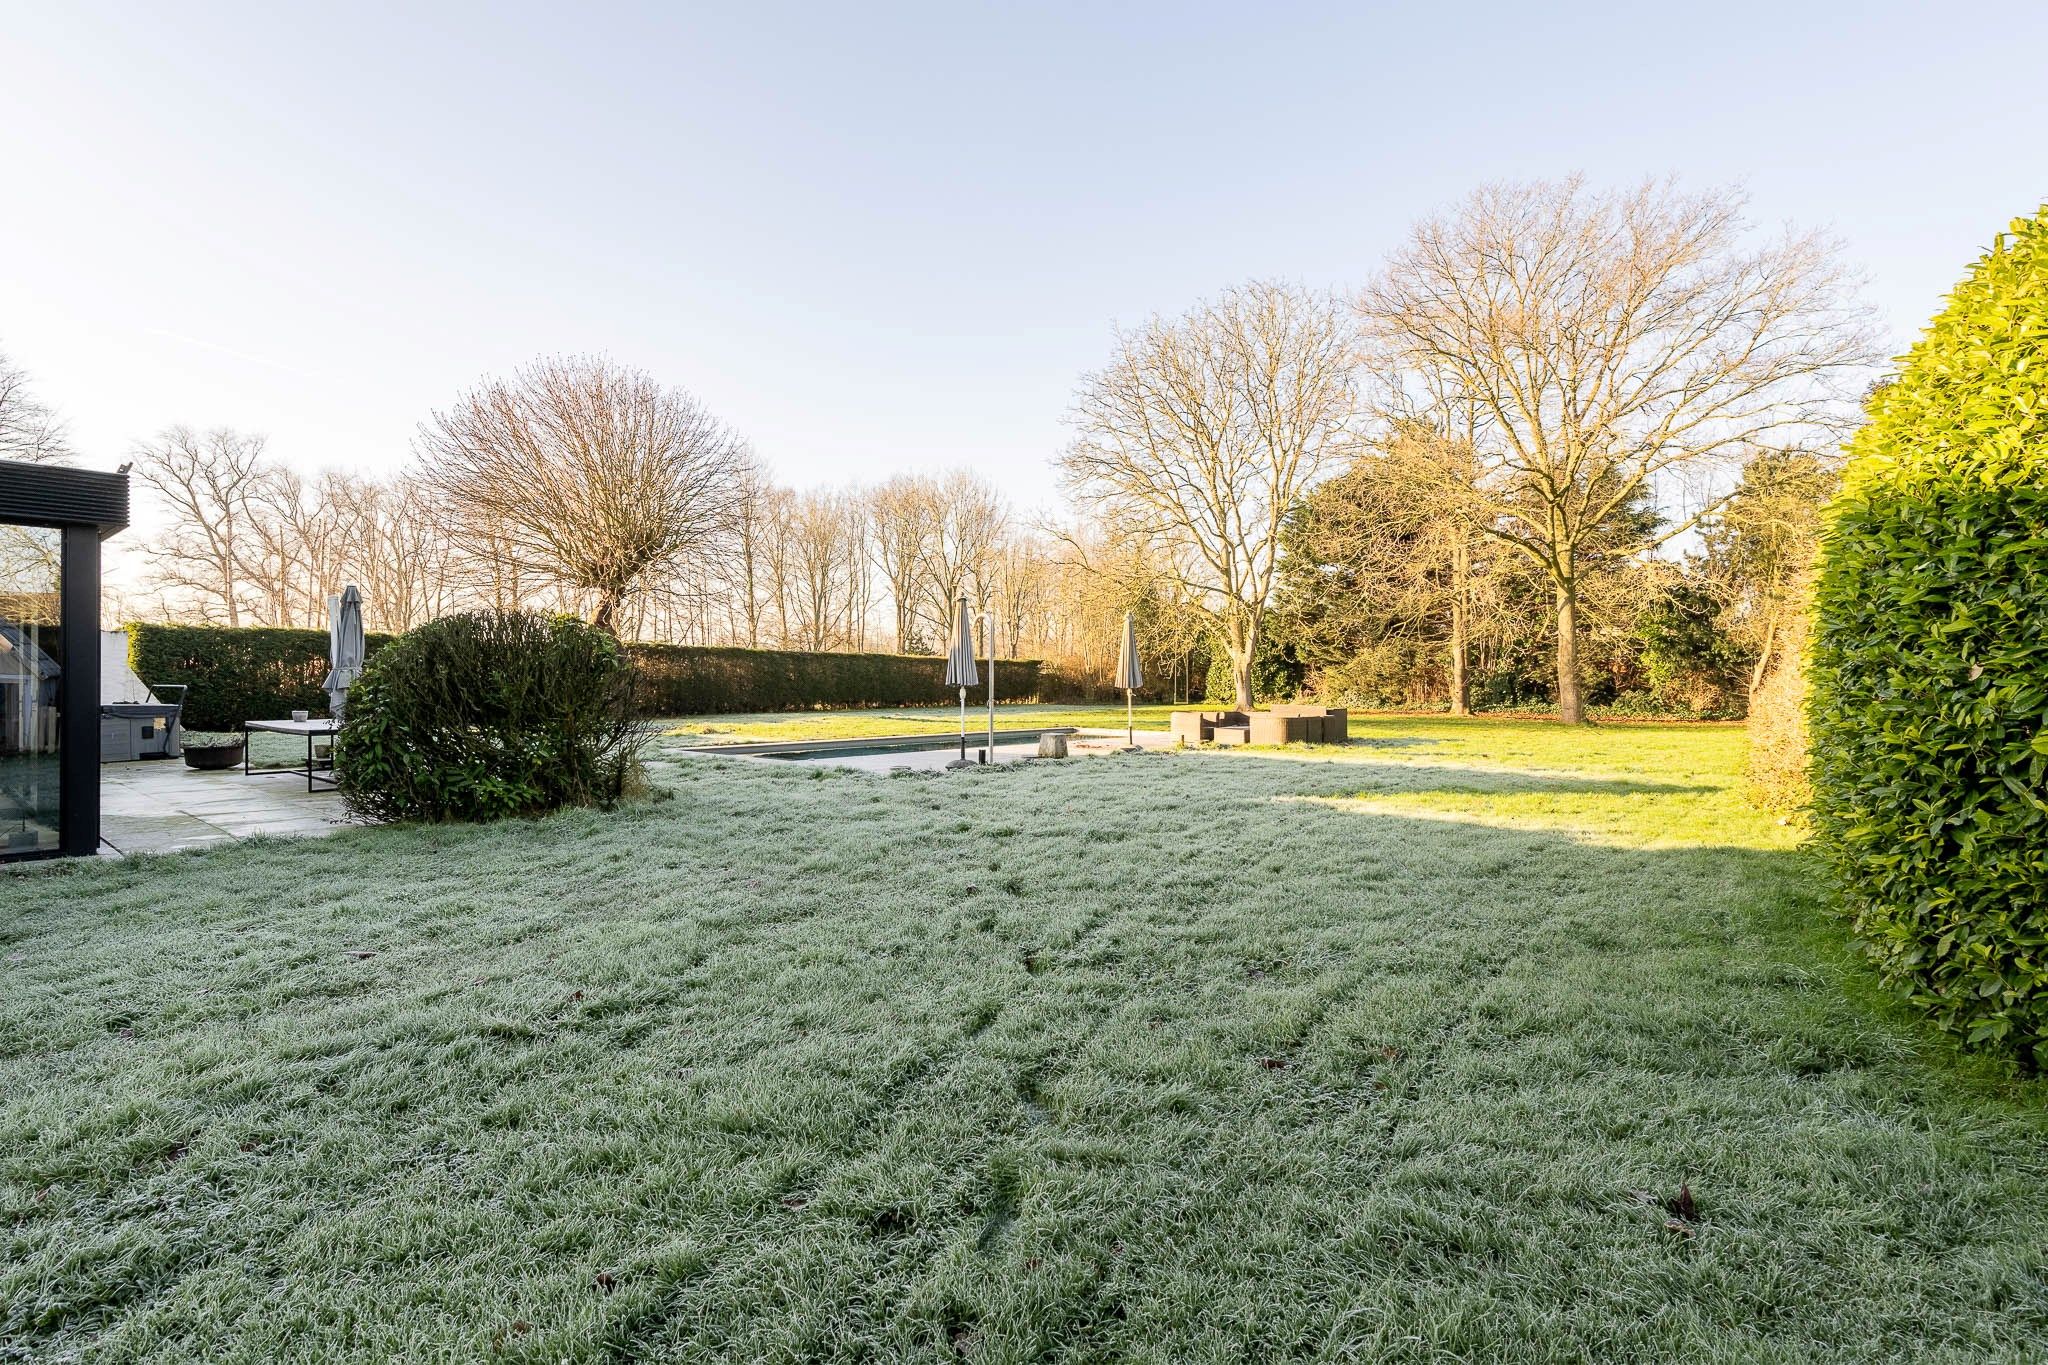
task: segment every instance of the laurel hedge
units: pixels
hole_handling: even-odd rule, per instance
[[[628,647],[635,666],[636,709],[648,716],[934,704],[953,701],[958,694],[943,685],[945,660],[937,657],[639,644]],[[185,725],[202,729],[238,730],[245,719],[283,716],[298,708],[324,714],[329,700],[320,685],[328,670],[327,633],[317,630],[141,624],[128,626],[131,666],[146,683],[188,683]],[[996,670],[999,701],[1037,700],[1042,686],[1039,661],[1001,659]],[[394,637],[374,634],[367,638],[372,654]]]
[[[2033,1067],[2048,1065],[2048,207],[2017,223],[1972,269],[1893,382],[1873,399],[1870,422],[1849,447],[1853,460],[1823,539],[1811,667],[1814,813],[1823,848],[1840,877],[1856,930],[1886,978],[1969,1044],[2007,1050]]]

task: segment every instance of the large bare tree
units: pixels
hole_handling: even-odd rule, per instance
[[[1061,459],[1065,478],[1123,538],[1162,544],[1217,643],[1231,661],[1238,707],[1252,705],[1251,664],[1273,592],[1283,522],[1317,475],[1352,446],[1355,405],[1353,330],[1346,310],[1335,299],[1280,284],[1252,282],[1178,317],[1118,333],[1116,353],[1108,367],[1084,378],[1070,419],[1078,434]]]
[[[591,623],[612,631],[624,601],[654,576],[673,571],[686,558],[707,552],[728,528],[744,488],[745,444],[688,394],[605,358],[540,359],[506,379],[489,379],[422,425],[416,443],[423,479],[436,490],[459,529],[489,543],[527,570],[589,600]]]
[[[272,487],[275,470],[264,462],[265,437],[221,427],[202,433],[179,424],[136,446],[137,474],[161,501],[169,525],[152,547],[151,555],[158,584],[205,620],[238,627],[267,600],[267,595],[252,585],[260,552],[256,524],[262,515],[258,502]]]
[[[1830,243],[1816,234],[1793,232],[1756,240],[1745,221],[1743,197],[1731,192],[1684,193],[1662,183],[1597,194],[1575,179],[1482,188],[1449,214],[1419,223],[1358,301],[1389,416],[1417,417],[1470,444],[1478,460],[1477,478],[1445,483],[1443,496],[1469,499],[1473,521],[1538,565],[1554,595],[1557,710],[1568,723],[1583,719],[1578,653],[1584,553],[1632,507],[1648,503],[1665,514],[1638,538],[1638,553],[1689,530],[1727,498],[1731,471],[1763,449],[1820,442],[1854,416],[1849,390],[1875,354],[1871,332]]]

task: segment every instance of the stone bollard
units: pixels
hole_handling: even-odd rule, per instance
[[[1044,734],[1039,737],[1037,756],[1041,758],[1050,758],[1063,759],[1068,757],[1067,734]]]

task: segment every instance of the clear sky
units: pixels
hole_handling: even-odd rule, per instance
[[[475,379],[545,352],[602,351],[697,392],[794,484],[872,480],[899,469],[977,468],[1028,508],[1053,501],[1052,457],[1075,376],[1105,359],[1112,329],[1257,275],[1339,287],[1361,281],[1409,222],[1486,180],[1584,173],[1601,184],[1676,173],[1691,187],[1743,183],[1759,220],[1832,228],[1901,345],[1995,231],[2048,196],[2047,6],[1849,3],[1534,5],[767,5],[103,4],[0,1],[0,347],[32,371],[90,465],[118,464],[134,440],[174,421],[265,431],[274,454],[306,467],[396,468],[420,419]]]

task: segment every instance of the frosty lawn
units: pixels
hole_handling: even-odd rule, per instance
[[[1734,793],[1740,730],[1361,722],[1354,748],[1307,755],[1156,755],[894,778],[707,758],[657,763],[672,800],[491,828],[374,830],[161,859],[32,868],[0,876],[0,1358],[87,1352],[94,1360],[680,1359],[1718,1359],[2021,1358],[2048,1336],[2048,1092],[1972,1070],[1869,992],[1787,831],[1746,810]]]

